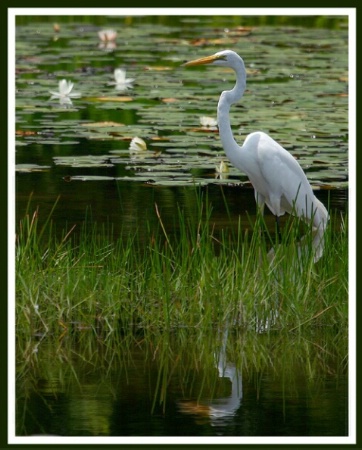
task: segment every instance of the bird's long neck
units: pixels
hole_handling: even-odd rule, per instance
[[[222,92],[218,104],[217,115],[220,138],[225,152],[232,163],[240,156],[241,151],[233,136],[231,128],[229,114],[231,105],[241,99],[245,90],[246,84],[246,71],[243,63],[236,72],[237,76],[236,84],[232,90]]]

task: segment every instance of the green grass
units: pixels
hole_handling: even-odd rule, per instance
[[[160,226],[141,238],[137,233],[125,240],[114,239],[111,230],[87,223],[78,235],[72,229],[56,239],[50,216],[41,228],[38,223],[40,211],[30,212],[20,221],[17,232],[16,253],[16,311],[17,335],[25,337],[47,334],[59,337],[69,329],[92,328],[94,332],[109,335],[115,332],[153,334],[182,327],[204,329],[227,325],[249,331],[295,331],[311,327],[334,327],[337,332],[348,329],[348,233],[346,219],[332,216],[326,234],[324,255],[315,265],[308,241],[303,258],[297,258],[297,241],[302,227],[298,220],[290,219],[283,227],[283,242],[275,247],[275,256],[271,264],[268,255],[274,238],[267,233],[263,217],[257,217],[246,231],[240,226],[216,232],[212,217],[212,209],[208,200],[197,195],[198,215],[186,221],[181,210],[177,218],[177,233],[168,234],[157,206],[155,210]]]

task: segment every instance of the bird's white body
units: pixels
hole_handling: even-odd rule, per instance
[[[328,220],[328,212],[322,203],[316,198],[305,174],[298,162],[292,155],[267,134],[261,131],[254,132],[248,135],[241,147],[237,144],[233,136],[229,118],[230,106],[242,98],[246,85],[246,71],[242,58],[233,51],[225,50],[214,55],[188,62],[188,66],[203,64],[209,64],[219,66],[230,67],[235,71],[237,78],[236,84],[232,90],[222,92],[218,105],[218,124],[221,141],[226,154],[233,165],[243,171],[248,177],[254,188],[256,201],[262,209],[265,203],[274,215],[278,217],[287,212],[295,215],[312,224],[315,236],[313,243],[317,247],[315,260],[319,259],[323,250],[323,236]]]
[[[312,219],[316,226],[324,219],[327,219],[327,212],[321,202],[316,198],[304,172],[293,156],[268,135],[263,132],[259,131],[249,134],[246,139],[239,154],[229,154],[226,146],[225,151],[231,162],[238,168],[240,163],[254,188],[256,201],[261,208],[265,203],[275,216],[283,216],[285,212],[292,213],[309,221]]]

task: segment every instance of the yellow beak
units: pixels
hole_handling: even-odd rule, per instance
[[[219,59],[222,59],[222,57],[218,55],[215,54],[213,55],[201,58],[184,63],[183,66],[194,66],[198,65],[209,64]]]

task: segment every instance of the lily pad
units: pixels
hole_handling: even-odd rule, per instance
[[[90,175],[77,175],[69,177],[68,181],[110,181],[116,179],[113,177],[106,176]]]
[[[88,167],[111,167],[115,164],[109,163],[109,155],[87,155],[83,156],[79,155],[77,156],[72,156],[54,157],[53,159],[55,164],[60,166],[77,167],[83,168]]]
[[[17,164],[15,167],[16,171],[19,172],[27,173],[32,172],[39,172],[46,171],[52,168],[50,167],[52,166],[42,166],[35,164]]]

